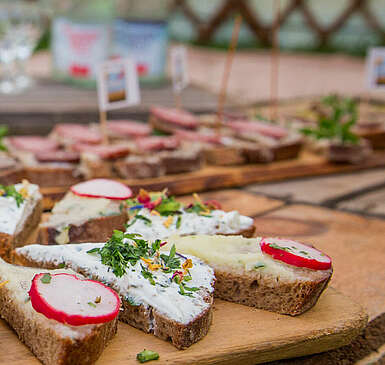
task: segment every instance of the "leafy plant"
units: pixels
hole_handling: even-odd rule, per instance
[[[343,98],[336,95],[330,95],[323,98],[321,102],[321,106],[326,112],[319,113],[319,117],[317,126],[313,128],[304,128],[300,130],[304,135],[311,136],[318,140],[323,139],[337,140],[343,144],[350,143],[355,144],[359,142],[359,137],[350,130],[356,124],[358,116],[357,107],[357,102],[351,98]]]
[[[5,151],[7,150],[3,143],[3,138],[7,135],[8,131],[8,127],[4,125],[0,125],[0,151]]]

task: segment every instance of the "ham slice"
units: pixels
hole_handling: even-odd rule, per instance
[[[215,133],[201,133],[193,131],[181,130],[177,130],[176,132],[175,130],[175,135],[179,140],[180,141],[191,141],[207,143],[214,144],[221,144],[221,136]]]
[[[60,162],[75,163],[79,162],[80,158],[80,156],[78,152],[68,151],[59,150],[57,151],[49,151],[39,152],[35,154],[35,158],[40,162]]]
[[[287,136],[289,132],[285,128],[278,126],[272,125],[267,123],[263,123],[258,121],[238,121],[227,122],[227,126],[237,132],[244,133],[256,133],[277,139],[281,139]]]
[[[113,133],[114,135],[118,135],[124,137],[131,137],[135,138],[138,137],[142,137],[150,135],[153,129],[147,124],[139,122],[128,120],[115,120],[113,121],[109,121],[107,124],[108,131]]]
[[[53,134],[76,143],[76,142],[90,144],[98,144],[102,142],[102,137],[100,132],[96,130],[91,129],[89,126],[80,124],[57,124],[53,130]]]
[[[59,143],[52,139],[46,137],[38,136],[16,136],[7,138],[8,142],[16,149],[24,151],[31,152],[35,153],[40,152],[54,151],[59,149]]]
[[[177,137],[173,136],[152,136],[148,137],[140,138],[136,139],[136,144],[139,150],[143,152],[150,151],[173,150],[179,147],[180,143]]]
[[[175,127],[191,129],[196,129],[199,125],[199,120],[191,113],[187,111],[174,108],[152,107],[151,110],[152,115],[161,121],[176,125]]]
[[[80,144],[72,145],[72,149],[77,152],[84,153],[90,153],[98,156],[103,159],[116,159],[127,156],[130,151],[129,147],[124,145],[94,145]]]

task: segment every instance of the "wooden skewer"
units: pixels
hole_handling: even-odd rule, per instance
[[[217,121],[216,126],[218,132],[222,124],[223,112],[224,106],[226,99],[228,82],[234,57],[235,51],[238,41],[239,34],[242,21],[242,15],[237,15],[235,19],[234,25],[233,27],[232,36],[226,60],[224,72],[222,77],[222,81],[218,100],[217,115]]]
[[[274,21],[272,29],[272,40],[271,63],[270,86],[270,120],[278,120],[278,98],[279,76],[279,40],[280,18],[280,0],[274,0]]]
[[[107,113],[105,110],[101,110],[99,111],[100,123],[100,129],[102,134],[103,144],[108,145],[109,143],[108,135],[107,130]]]

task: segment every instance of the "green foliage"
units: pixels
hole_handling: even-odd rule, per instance
[[[3,143],[3,138],[7,135],[8,131],[8,127],[4,125],[0,125],[0,151],[5,151],[7,150],[4,144]]]
[[[343,144],[350,143],[355,144],[359,142],[359,137],[350,130],[356,124],[358,116],[357,107],[357,102],[351,98],[343,98],[336,95],[330,95],[322,99],[321,103],[322,107],[326,109],[326,113],[320,113],[317,127],[313,128],[304,128],[300,131],[307,136],[311,136],[318,140],[322,139],[337,140]]]

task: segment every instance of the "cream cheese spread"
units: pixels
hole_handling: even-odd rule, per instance
[[[16,191],[20,192],[21,188],[26,188],[27,196],[18,206],[14,197],[10,196],[0,196],[0,232],[2,232],[10,235],[14,235],[20,232],[23,228],[26,221],[33,211],[37,203],[42,197],[39,191],[39,187],[36,185],[28,183],[20,183],[15,185],[14,184]]]
[[[137,262],[135,266],[129,266],[124,276],[118,277],[112,272],[111,268],[101,263],[101,256],[97,253],[87,253],[90,249],[103,247],[104,243],[86,243],[84,244],[70,244],[63,246],[30,245],[17,249],[18,253],[38,263],[53,263],[58,264],[62,263],[76,271],[80,271],[89,278],[93,278],[105,283],[114,289],[124,298],[138,305],[142,304],[146,307],[151,306],[160,313],[182,324],[187,324],[193,320],[212,304],[205,302],[205,296],[213,293],[214,276],[213,269],[194,257],[187,256],[192,260],[193,266],[189,270],[192,279],[188,282],[188,286],[200,288],[192,297],[181,295],[178,284],[171,280],[171,275],[158,270],[152,272],[157,285],[152,285],[141,273],[141,261]]]
[[[175,244],[177,251],[181,253],[195,256],[199,258],[215,269],[232,270],[239,272],[258,272],[279,278],[283,278],[289,281],[307,280],[318,277],[322,278],[324,274],[323,270],[313,270],[289,265],[274,259],[269,255],[262,252],[260,245],[261,237],[253,238],[245,238],[241,236],[211,236],[205,235],[187,236],[183,237],[175,235],[168,238],[168,243],[164,248],[165,250],[169,249],[171,245]]]
[[[205,234],[211,235],[216,234],[235,234],[250,228],[253,224],[253,219],[249,217],[241,215],[236,211],[227,212],[220,210],[212,210],[209,217],[192,212],[187,212],[181,209],[181,214],[171,216],[171,218],[152,214],[149,209],[143,208],[136,213],[146,218],[147,220],[131,218],[132,225],[128,224],[127,233],[138,233],[145,239],[151,240],[158,239],[165,239],[174,234],[177,234],[182,236],[186,235]]]
[[[103,216],[117,215],[121,214],[120,209],[120,202],[115,200],[100,198],[93,198],[78,196],[69,191],[62,200],[56,203],[48,220],[48,221],[42,224],[43,227],[54,227],[59,231],[63,230],[66,227],[71,224],[76,225],[81,225],[90,219],[99,218]]]

